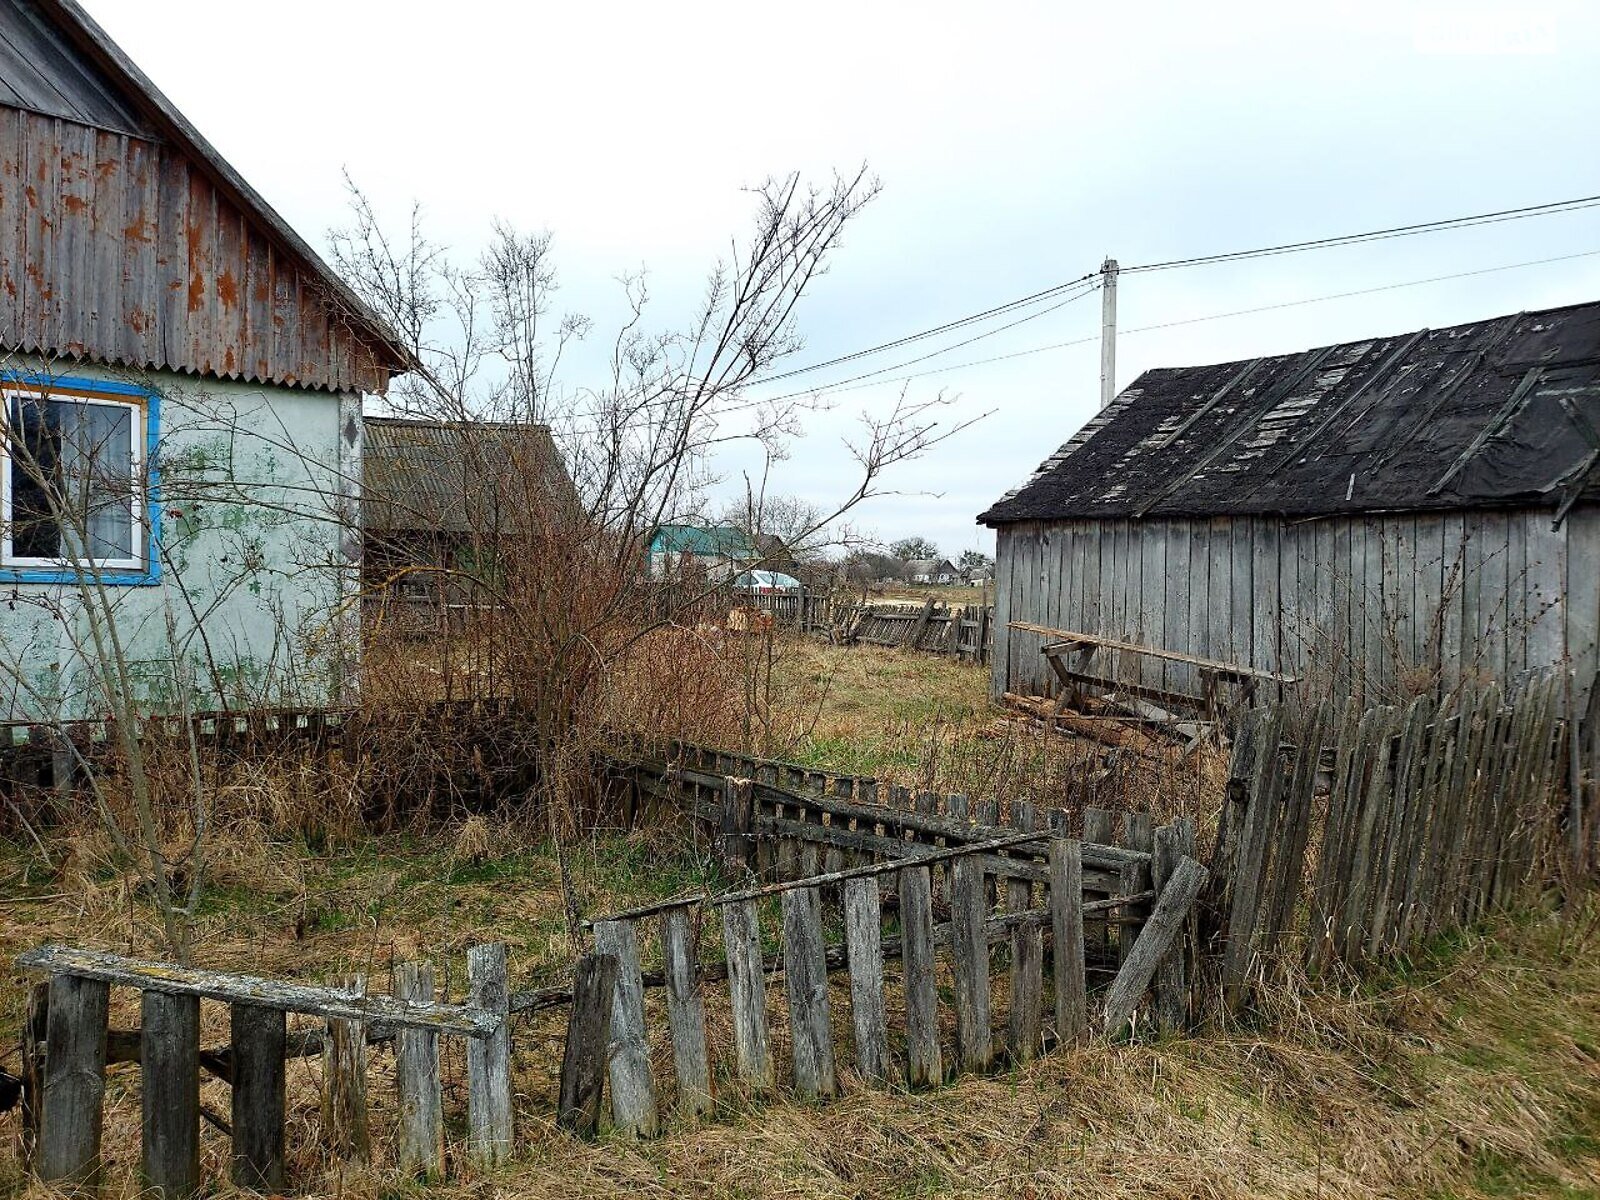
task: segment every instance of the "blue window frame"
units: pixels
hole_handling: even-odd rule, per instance
[[[46,374],[0,373],[0,583],[72,584],[89,572],[111,586],[153,585],[160,582],[158,444],[161,397],[150,389],[114,382]]]

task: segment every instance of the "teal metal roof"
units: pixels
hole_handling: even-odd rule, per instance
[[[659,525],[651,536],[649,547],[651,553],[687,553],[705,556],[754,559],[759,557],[747,536],[740,530],[727,526],[704,527],[680,524]]]

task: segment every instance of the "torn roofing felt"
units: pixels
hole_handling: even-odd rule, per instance
[[[1600,500],[1600,308],[1597,302],[1313,349],[1299,353],[1215,365],[1147,370],[1024,482],[977,518],[990,526],[1025,520],[1272,514],[1298,516],[1408,509],[1445,509]]]

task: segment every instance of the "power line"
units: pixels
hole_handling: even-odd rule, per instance
[[[1281,309],[1377,293],[1599,255],[1600,249],[1586,251],[1388,284],[1313,297],[1153,324],[1120,331],[1119,337]],[[1097,342],[1099,334],[946,366],[880,381],[839,387],[825,387],[812,394],[820,395],[859,390],[888,383],[906,382],[911,380]]]
[[[887,374],[892,374],[907,366],[914,365],[986,339],[1056,311],[1098,290],[1098,281],[1091,281],[1079,291],[1046,308],[1038,310],[1016,320],[912,359],[837,381],[820,389],[809,389],[766,398],[761,402],[774,403],[839,389],[845,385]]]
[[[1423,234],[1582,210],[1600,205],[1600,194],[1573,199],[1394,227],[1353,234],[1341,235],[1247,250],[1228,252],[1122,267],[1120,273],[1146,272],[1271,256]]]
[[[1010,312],[1033,303],[1049,299],[1075,286],[1096,279],[1099,272],[1090,272],[1073,280],[1067,281],[1035,293],[932,328],[911,334],[824,361],[793,369],[750,382],[752,386],[770,383],[838,365],[957,329],[984,320]]]
[[[1425,234],[1543,216],[1558,215],[1600,206],[1600,194],[1582,197],[1304,241],[1121,267],[1120,274],[1142,273],[1266,257]],[[1073,279],[980,312],[846,354],[751,381],[748,386],[761,386],[836,366],[942,334],[1055,297],[1076,286],[1098,278],[1099,271],[1092,271]]]

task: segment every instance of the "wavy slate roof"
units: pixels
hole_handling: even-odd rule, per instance
[[[977,518],[990,526],[1025,520],[1271,514],[1298,516],[1408,509],[1444,509],[1600,500],[1600,301],[1224,364],[1146,371],[1023,483]]]

